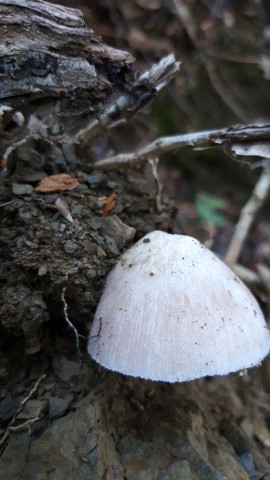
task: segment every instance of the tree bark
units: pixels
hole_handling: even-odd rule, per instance
[[[13,107],[22,107],[29,108],[31,102],[51,99],[60,101],[58,114],[65,115],[79,115],[86,112],[97,111],[112,92],[113,88],[108,78],[113,71],[117,64],[119,70],[127,68],[134,60],[129,53],[114,49],[104,44],[93,31],[86,27],[81,11],[39,1],[2,0],[0,4],[0,28],[2,41],[0,46],[1,80],[2,85],[0,95],[1,101]]]

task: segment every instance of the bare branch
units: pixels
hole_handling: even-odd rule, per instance
[[[213,87],[225,104],[241,121],[246,121],[246,114],[244,109],[236,97],[223,81],[216,64],[212,59],[201,45],[199,39],[199,37],[195,23],[191,13],[192,9],[181,0],[173,0],[175,11],[182,23],[194,46],[197,50]]]
[[[233,236],[226,254],[224,258],[225,262],[230,265],[234,265],[237,261],[241,251],[244,242],[249,232],[251,226],[254,220],[255,215],[264,202],[268,194],[270,187],[270,169],[268,164],[263,169],[263,170],[248,201],[241,211],[240,217],[236,226],[235,227]]]
[[[258,126],[254,125],[239,127],[232,127],[214,130],[191,133],[166,137],[162,137],[144,147],[137,152],[133,153],[127,153],[121,154],[96,162],[94,167],[100,170],[110,170],[126,164],[138,164],[150,158],[162,155],[169,152],[178,150],[185,147],[191,147],[197,149],[216,147],[221,147],[230,152],[232,143],[238,142],[255,142],[263,139],[270,141],[270,125],[267,124]]]

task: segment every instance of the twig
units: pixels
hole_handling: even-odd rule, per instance
[[[127,153],[121,154],[98,161],[94,165],[96,169],[103,170],[110,170],[127,164],[134,165],[138,164],[150,158],[157,157],[168,152],[175,151],[184,147],[200,148],[223,147],[229,147],[234,142],[239,142],[254,141],[264,139],[270,140],[270,125],[265,125],[255,126],[251,125],[242,127],[232,127],[214,130],[183,134],[167,137],[161,137],[134,153]]]
[[[102,160],[96,162],[94,167],[100,170],[107,170],[127,164],[135,165],[149,158],[156,157],[162,154],[188,146],[193,147],[212,146],[208,136],[216,132],[215,130],[202,132],[193,133],[160,138],[138,151],[134,153],[127,153],[121,154]]]
[[[15,142],[8,146],[3,155],[3,160],[7,161],[12,152],[32,138],[33,138],[36,133],[37,135],[40,129],[45,123],[47,121],[52,117],[52,114],[48,114],[45,118],[41,120],[37,120],[34,124],[28,123],[28,125],[24,128],[29,132],[19,140],[15,141]]]
[[[14,200],[11,200],[11,201],[3,203],[4,204],[0,204],[0,208],[3,207],[4,207],[10,204],[14,203]]]
[[[33,423],[39,419],[39,417],[35,417],[34,419],[30,419],[24,424],[22,424],[18,426],[13,426],[19,413],[23,410],[23,408],[27,402],[33,395],[37,390],[41,382],[46,378],[46,374],[42,374],[37,380],[26,397],[22,400],[20,406],[12,418],[7,427],[4,434],[3,435],[0,440],[0,446],[2,446],[8,437],[11,431],[15,431],[19,429],[19,428],[27,423],[29,423],[27,424]]]
[[[46,374],[42,374],[41,377],[39,377],[32,388],[27,396],[21,403],[21,407],[23,407],[36,391],[38,388],[41,382],[46,378]],[[17,413],[19,413],[18,411]]]
[[[230,265],[234,265],[237,261],[241,251],[244,242],[247,236],[255,216],[259,208],[261,207],[265,200],[270,188],[270,170],[269,165],[265,164],[262,172],[255,186],[250,198],[242,210],[239,219],[235,228],[234,233],[224,259],[225,262]]]
[[[28,134],[22,139],[9,146],[4,153],[3,158],[5,160],[7,160],[12,152],[31,138],[32,134]]]
[[[255,272],[239,264],[233,264],[235,265],[230,265],[230,267],[243,282],[248,285],[251,289],[255,286],[261,286],[262,282],[259,275]]]
[[[161,212],[162,210],[162,201],[161,197],[162,189],[162,185],[159,179],[158,168],[159,158],[157,157],[149,159],[149,164],[151,165],[152,169],[152,173],[156,183],[157,192],[156,193],[156,207],[158,212]]]
[[[200,57],[205,68],[211,83],[213,87],[223,101],[232,112],[242,121],[246,121],[246,116],[245,112],[227,87],[227,86],[223,85],[218,74],[217,66],[202,48],[198,39],[195,24],[192,17],[191,13],[191,9],[181,0],[173,0],[174,5],[176,13],[180,19],[184,27],[194,46],[197,50]]]
[[[16,426],[10,426],[9,429],[11,432],[15,432],[23,430],[28,427],[29,433],[30,431],[30,427],[33,423],[37,422],[40,418],[40,416],[39,416],[32,418],[28,420],[23,423]]]

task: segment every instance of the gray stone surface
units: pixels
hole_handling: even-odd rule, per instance
[[[239,412],[245,412],[247,422],[252,419],[244,408],[245,402],[242,398],[243,381],[235,376],[212,380],[210,389],[206,381],[197,381],[176,385],[163,384],[133,379],[104,371],[97,366],[94,381],[88,375],[85,379],[77,402],[72,392],[76,386],[69,377],[70,384],[65,391],[63,383],[61,397],[50,395],[50,410],[44,411],[44,420],[49,414],[51,422],[43,423],[42,430],[17,431],[11,433],[0,461],[0,478],[7,478],[13,480],[42,480],[49,474],[50,480],[99,480],[103,478],[110,480],[247,480],[267,477],[269,465],[262,454],[258,455],[257,447],[252,430],[248,433],[238,424]],[[239,458],[236,453],[244,443],[240,438],[230,443],[228,434],[222,435],[219,430],[220,418],[227,416],[230,411],[231,425],[238,425],[239,432],[245,441],[246,451]],[[51,377],[43,386],[48,395],[51,389],[60,388],[59,382],[53,383]],[[251,381],[247,387],[255,394],[254,386]],[[251,458],[257,458],[252,465]],[[59,418],[55,418],[59,415],[66,415]]]

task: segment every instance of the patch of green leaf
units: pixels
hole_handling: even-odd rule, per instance
[[[196,195],[195,207],[197,215],[201,221],[212,224],[217,227],[221,227],[226,225],[227,221],[225,217],[219,210],[226,208],[227,202],[223,198],[206,193],[200,193]]]

